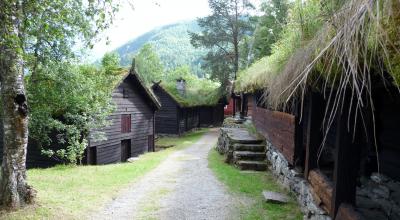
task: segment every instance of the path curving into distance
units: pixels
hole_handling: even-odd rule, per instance
[[[218,219],[239,219],[239,209],[241,206],[241,199],[229,193],[223,184],[219,182],[208,167],[207,155],[211,148],[216,145],[219,129],[211,129],[200,140],[188,147],[182,150],[173,153],[155,169],[147,174],[142,178],[121,192],[119,196],[109,203],[99,212],[94,215],[91,219],[112,219],[117,220],[130,219],[159,219],[176,220],[183,219],[187,220]]]

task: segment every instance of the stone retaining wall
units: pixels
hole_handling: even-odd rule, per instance
[[[396,220],[400,219],[400,182],[393,180],[388,177],[381,174],[373,173],[369,179],[365,178],[361,180],[362,183],[360,187],[357,187],[356,209],[364,218],[368,220],[377,219],[381,219]]]
[[[283,186],[293,192],[297,198],[301,208],[302,212],[305,214],[304,219],[311,220],[329,220],[331,219],[325,211],[318,206],[312,195],[312,189],[309,183],[303,178],[303,174],[291,168],[285,158],[271,143],[267,141],[267,159],[269,162],[269,169]]]

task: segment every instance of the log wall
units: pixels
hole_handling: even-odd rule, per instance
[[[293,115],[282,112],[272,111],[258,107],[254,108],[253,120],[256,127],[258,131],[272,143],[285,157],[289,163],[293,165],[295,161],[295,132],[296,128],[295,123],[295,116]]]
[[[97,164],[107,164],[121,161],[121,142],[125,140],[130,140],[130,156],[136,156],[148,151],[150,143],[148,143],[148,138],[150,135],[154,135],[153,125],[154,117],[154,110],[149,104],[149,100],[145,99],[139,86],[135,86],[135,81],[129,77],[128,77],[115,89],[112,96],[112,100],[116,107],[115,111],[107,118],[109,125],[98,130],[105,133],[106,140],[90,140],[90,147],[96,147],[96,160]],[[127,114],[131,115],[131,128],[130,132],[122,132],[121,123],[122,115],[127,115]]]

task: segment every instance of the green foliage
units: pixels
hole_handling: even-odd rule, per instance
[[[302,214],[297,204],[293,199],[287,204],[280,204],[266,203],[262,195],[262,190],[279,191],[283,193],[287,193],[274,179],[270,172],[266,172],[244,173],[230,165],[225,163],[223,157],[213,148],[208,155],[209,166],[219,180],[227,186],[229,190],[242,196],[250,197],[252,199],[256,201],[250,205],[249,204],[243,207],[240,211],[241,217],[240,219],[246,219],[250,220],[257,219],[265,219],[266,215],[270,219],[274,219],[278,220],[283,219],[302,219]]]
[[[191,37],[191,43],[196,47],[202,47],[210,49],[207,55],[203,58],[204,62],[202,68],[211,74],[211,78],[219,81],[223,86],[227,85],[229,80],[236,79],[236,75],[239,69],[239,45],[246,35],[253,30],[250,20],[249,11],[254,8],[248,1],[242,0],[237,1],[229,0],[209,0],[209,6],[212,11],[211,15],[197,20],[198,24],[202,29],[202,33],[190,33]]]
[[[399,50],[400,46],[400,42],[399,38],[400,34],[400,29],[398,28],[400,23],[400,2],[392,1],[390,6],[388,6],[392,8],[393,15],[388,18],[384,18],[383,25],[387,33],[388,40],[386,43],[388,57],[385,60],[385,65],[388,70],[389,74],[393,77],[396,86],[400,87],[400,54]],[[386,53],[383,50],[382,53]]]
[[[108,82],[114,81],[117,76],[109,75],[103,70],[99,70],[92,66],[76,66],[66,63],[54,63],[46,68],[41,68],[39,73],[33,83],[29,74],[27,78],[27,91],[29,99],[31,120],[29,124],[30,134],[30,138],[36,141],[43,149],[43,153],[55,159],[74,164],[81,161],[84,150],[87,145],[87,140],[90,130],[106,124],[105,118],[110,114],[113,109],[111,102],[111,94],[114,86]]]
[[[92,1],[70,0],[40,0],[38,1],[1,1],[0,5],[2,12],[1,21],[9,21],[8,17],[12,17],[12,21],[19,24],[12,32],[6,31],[0,31],[0,44],[2,48],[8,44],[12,44],[13,51],[2,51],[1,56],[16,57],[9,55],[17,52],[23,56],[23,68],[25,72],[30,108],[30,138],[45,148],[43,152],[60,160],[76,163],[82,159],[83,151],[87,144],[85,140],[90,129],[102,124],[105,115],[109,113],[111,109],[109,101],[110,95],[109,80],[102,71],[98,71],[90,66],[75,66],[71,64],[76,61],[80,51],[76,50],[77,46],[91,47],[98,33],[107,28],[112,22],[114,15],[118,10],[121,1],[107,0]],[[11,25],[7,23],[5,30]]]
[[[282,29],[286,23],[286,21],[288,14],[288,10],[289,4],[287,0],[269,0],[262,3],[261,9],[264,14],[259,19],[256,29],[254,33],[254,41],[253,45],[254,49],[254,59],[257,60],[263,57],[271,54],[272,50],[271,46],[280,38]]]
[[[104,118],[110,111],[110,97],[109,78],[102,72],[90,66],[76,66],[72,64],[78,60],[81,51],[77,51],[77,47],[92,47],[98,33],[109,27],[120,5],[120,0],[100,0],[96,1],[66,0],[39,0],[35,1],[0,1],[1,12],[0,21],[11,21],[18,24],[13,31],[0,31],[0,48],[11,43],[13,49],[23,56],[23,64],[17,68],[24,69],[27,83],[28,101],[30,105],[30,139],[38,142],[44,149],[44,153],[60,160],[75,163],[82,159],[83,151],[87,144],[86,138],[90,129],[102,124]],[[14,51],[2,51],[1,56],[16,58],[10,55]],[[7,28],[2,28],[5,30],[11,26],[7,23]],[[5,93],[10,91],[1,91]]]
[[[145,44],[140,50],[138,54],[136,55],[135,60],[135,67],[139,75],[147,85],[149,85],[154,81],[159,81],[162,77],[164,70],[164,68],[159,57],[158,56],[155,52],[150,44]]]
[[[193,74],[190,70],[190,66],[183,66],[175,69],[167,74],[166,79],[163,81],[161,86],[171,94],[175,100],[183,106],[189,107],[190,106],[206,106],[213,105],[217,104],[221,97],[220,84],[211,80],[200,78]],[[184,96],[179,93],[176,87],[176,80],[180,78],[186,79],[186,92]]]
[[[289,9],[287,24],[282,29],[280,37],[271,47],[271,55],[263,57],[247,69],[239,73],[239,75],[235,89],[238,91],[251,91],[255,89],[262,89],[268,86],[272,79],[278,75],[283,69],[289,60],[297,50],[309,42],[315,35],[322,26],[323,22],[321,15],[321,7],[320,0],[311,0],[303,3],[299,1],[294,2]]]
[[[106,53],[103,57],[101,61],[102,66],[104,69],[106,74],[110,75],[114,73],[120,69],[120,58],[118,54],[116,53]]]
[[[24,68],[28,68],[35,74],[40,65],[46,65],[50,61],[61,61],[75,57],[80,52],[75,49],[78,43],[88,47],[92,47],[94,38],[103,30],[109,27],[112,22],[115,13],[117,12],[120,5],[120,0],[106,0],[92,1],[70,0],[41,0],[39,1],[23,1],[22,7],[23,14],[21,18],[21,28],[23,33],[20,37],[23,44],[24,58],[27,64]]]
[[[202,58],[207,52],[207,50],[202,48],[194,48],[190,43],[190,39],[188,31],[196,33],[200,32],[200,28],[195,21],[190,21],[164,26],[146,33],[131,41],[116,49],[116,52],[121,56],[121,66],[130,66],[133,57],[135,57],[141,48],[146,44],[150,44],[162,63],[166,70],[169,71],[183,65],[188,65],[191,67],[191,71],[200,77],[204,77],[204,73],[200,68],[202,62]]]

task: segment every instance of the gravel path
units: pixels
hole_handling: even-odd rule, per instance
[[[121,192],[120,196],[107,205],[103,210],[95,215],[92,219],[113,219],[117,220],[126,219],[169,219],[173,220],[184,219],[239,219],[238,210],[243,205],[240,199],[228,193],[224,186],[219,182],[208,167],[207,155],[210,149],[216,144],[218,133],[218,129],[212,129],[194,144],[183,150],[178,151],[172,154],[154,170],[147,174],[137,182]]]

